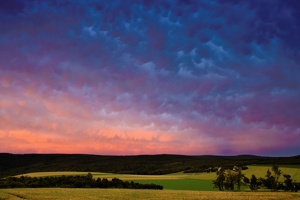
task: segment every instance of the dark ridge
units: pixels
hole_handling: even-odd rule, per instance
[[[173,173],[182,171],[187,172],[203,171],[221,166],[226,167],[231,167],[236,165],[243,166],[254,164],[266,164],[270,165],[274,164],[281,165],[279,164],[300,165],[300,155],[289,157],[268,157],[249,155],[228,156],[212,155],[195,156],[185,155],[174,155],[170,154],[150,155],[118,156],[99,155],[79,154],[20,154],[0,153],[0,177],[15,175],[33,172],[62,171],[102,172],[113,173],[134,174],[157,175]]]

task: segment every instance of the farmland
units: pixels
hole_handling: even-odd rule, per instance
[[[109,156],[75,155],[23,155],[1,154],[0,167],[2,177],[14,175],[18,177],[22,175],[26,176],[35,177],[79,175],[86,175],[90,171],[94,178],[105,178],[109,180],[116,178],[126,181],[132,181],[143,184],[148,183],[152,183],[164,186],[163,191],[151,190],[113,189],[85,188],[27,188],[0,189],[0,200],[33,199],[107,199],[187,199],[217,199],[222,200],[253,199],[257,200],[264,199],[300,199],[300,192],[272,192],[262,189],[257,192],[251,192],[248,186],[242,186],[242,192],[221,192],[213,188],[212,180],[216,178],[216,172],[206,173],[184,173],[185,170],[192,171],[199,167],[210,166],[231,166],[235,164],[247,165],[248,169],[242,171],[249,179],[253,173],[257,177],[265,177],[267,169],[271,169],[272,163],[278,163],[282,173],[291,175],[292,180],[296,182],[300,182],[300,169],[299,156],[286,158],[270,158],[250,156],[225,157],[215,156],[201,156],[197,157],[170,155],[117,157]],[[279,181],[283,181],[282,175]]]
[[[256,192],[250,191],[248,187],[244,186],[241,192],[222,192],[214,190],[211,180],[215,178],[215,173],[184,173],[182,172],[164,175],[143,175],[121,174],[108,173],[92,172],[93,178],[104,178],[111,179],[116,177],[122,180],[134,181],[141,183],[153,183],[165,186],[163,191],[151,190],[110,189],[80,188],[27,188],[5,189],[0,189],[0,200],[37,199],[79,199],[118,199],[122,200],[131,199],[176,199],[195,200],[214,199],[223,200],[253,199],[257,200],[290,199],[300,199],[300,192],[268,192],[264,190]],[[24,174],[24,176],[39,177],[51,176],[74,175],[86,175],[87,172],[39,172]],[[253,174],[264,177],[267,169],[271,168],[271,166],[255,165],[250,165],[248,169],[243,171],[244,174],[249,177]],[[288,166],[281,165],[280,168],[284,174],[286,173],[291,175],[294,181],[300,181],[300,169],[298,165]]]
[[[155,190],[138,190],[116,189],[81,189],[59,188],[36,189],[30,188],[24,189],[0,189],[0,200],[14,200],[29,199],[34,200],[43,199],[47,200],[62,199],[85,200],[97,200],[95,199],[110,200],[112,199],[117,200],[141,199],[158,200],[163,200],[167,199],[178,200],[237,200],[243,199],[252,200],[266,200],[285,199],[294,200],[300,199],[300,193],[278,192],[226,192],[200,191],[168,190],[159,191]]]
[[[93,172],[92,171],[93,178],[104,178],[111,179],[116,177],[122,180],[132,181],[142,183],[152,183],[164,186],[164,189],[171,190],[183,190],[206,191],[214,191],[212,180],[215,179],[216,173],[184,173],[182,172],[163,175],[143,175],[121,174]],[[242,171],[245,175],[245,176],[250,178],[253,173],[258,177],[265,177],[266,171],[272,167],[270,166],[254,165],[250,165],[247,170]],[[25,176],[39,177],[50,176],[73,175],[86,175],[88,172],[37,172],[35,173],[21,174]],[[280,168],[283,174],[290,174],[293,180],[300,183],[300,166],[296,165],[290,166],[281,165]],[[248,187],[244,187],[243,186],[244,190],[248,190]],[[282,175],[279,181],[283,181]]]
[[[152,183],[154,184],[161,185],[167,190],[181,190],[204,191],[217,191],[217,189],[213,187],[212,180],[216,178],[216,173],[182,173],[184,172],[162,175],[144,175],[122,174],[92,172],[93,178],[101,178],[101,179],[105,178],[109,180],[114,178],[118,178],[125,181],[132,181],[143,184],[148,184]],[[35,173],[21,174],[25,176],[36,177],[54,176],[69,175],[86,175],[88,172],[37,172]],[[249,169],[242,171],[247,177],[251,177],[252,174],[254,174],[258,177],[265,177],[266,171],[272,167],[270,166],[260,166],[254,165],[249,167]],[[299,182],[300,178],[300,168],[296,166],[280,166],[281,171],[282,169],[282,174],[290,174],[294,181]],[[249,186],[243,186],[242,189],[244,191],[249,191]],[[282,175],[279,181],[283,182],[283,178]],[[19,178],[22,175],[18,175]]]

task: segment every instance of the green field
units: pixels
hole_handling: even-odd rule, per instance
[[[187,179],[180,179],[176,180],[137,180],[134,182],[138,182],[143,184],[152,183],[164,186],[164,189],[173,190],[185,190],[204,191],[217,191],[217,189],[214,189],[212,183],[212,181],[207,180]]]
[[[248,187],[244,186],[241,192],[227,192],[213,191],[212,180],[216,177],[215,173],[193,173],[189,174],[183,173],[177,173],[165,175],[141,175],[117,174],[93,172],[93,178],[104,178],[111,179],[116,177],[122,180],[134,181],[141,183],[153,183],[165,186],[163,190],[141,190],[119,189],[97,189],[79,188],[75,189],[67,188],[28,188],[6,189],[0,189],[0,200],[14,200],[29,199],[33,200],[42,199],[48,200],[59,199],[71,199],[78,200],[85,199],[89,200],[98,199],[118,199],[122,200],[133,199],[150,199],[160,200],[164,199],[205,200],[212,200],[216,199],[221,200],[237,200],[241,199],[254,200],[264,200],[287,199],[291,200],[296,199],[300,200],[300,192],[262,192],[264,191],[255,192],[249,191]],[[271,169],[271,166],[263,166],[253,165],[243,172],[249,179],[253,173],[258,177],[264,177],[266,173],[267,169]],[[88,172],[35,172],[37,173],[22,174],[26,176],[39,177],[50,176],[73,175],[86,175]],[[300,181],[300,166],[279,166],[283,174],[290,174],[295,181]]]
[[[96,172],[92,172],[93,178],[104,178],[111,179],[116,177],[122,180],[132,181],[142,183],[152,183],[164,186],[164,189],[173,190],[183,190],[206,191],[213,191],[217,190],[213,188],[212,180],[215,179],[216,175],[215,173],[178,173],[163,175],[142,175],[120,174],[104,173]],[[253,165],[248,167],[250,168],[242,172],[250,179],[252,174],[256,175],[257,178],[261,177],[265,177],[267,169],[271,169],[271,166],[265,166]],[[38,172],[34,173],[24,174],[26,176],[39,177],[50,176],[73,175],[86,175],[88,172]],[[300,183],[300,166],[279,166],[283,174],[290,174],[293,180]],[[250,190],[246,185],[241,189],[246,190]],[[283,176],[278,180],[283,182]]]
[[[217,191],[213,187],[212,181],[215,177],[215,173],[195,174],[176,173],[172,174],[164,175],[140,175],[120,174],[102,173],[96,172],[92,172],[93,178],[106,178],[110,180],[115,177],[125,181],[132,181],[144,184],[148,183],[152,183],[164,186],[164,189],[177,190],[184,190],[205,191]],[[89,172],[38,172],[34,173],[23,174],[24,176],[41,177],[50,176],[73,175],[85,175]]]

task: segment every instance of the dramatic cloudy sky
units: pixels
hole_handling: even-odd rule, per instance
[[[62,1],[30,0],[1,0],[0,5],[0,152],[23,153],[81,153],[119,155],[152,154],[187,154],[191,155],[214,154],[226,155],[247,154],[278,156],[296,155],[300,152],[300,2],[296,0],[216,0],[178,1],[174,0],[144,1],[134,0],[106,1],[66,0]]]

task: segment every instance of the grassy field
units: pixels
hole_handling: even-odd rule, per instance
[[[152,183],[164,186],[164,189],[177,190],[185,190],[206,191],[217,191],[213,187],[212,181],[215,177],[215,173],[195,174],[176,173],[172,174],[164,175],[138,175],[122,174],[100,173],[96,172],[92,172],[93,178],[106,178],[110,180],[116,177],[122,180],[126,181],[132,181],[144,184],[148,183]],[[24,176],[39,177],[51,176],[72,175],[86,175],[88,172],[38,172],[34,173],[24,174]]]
[[[258,177],[262,177],[265,178],[266,173],[269,168],[271,171],[271,166],[267,166],[253,165],[254,166],[249,166],[248,165],[249,169],[242,172],[249,178],[251,178],[252,173],[253,174],[258,178]],[[292,180],[297,181],[295,182],[300,182],[300,166],[298,165],[287,166],[281,165],[283,166],[279,166],[280,171],[281,169],[282,174],[287,174],[291,175]],[[282,175],[281,178],[280,177],[279,181],[283,181],[284,179]]]
[[[104,178],[111,179],[115,177],[125,181],[127,180],[142,183],[152,183],[164,186],[164,189],[175,190],[183,190],[206,191],[213,191],[217,190],[213,188],[212,180],[215,179],[216,175],[215,173],[178,173],[163,175],[142,175],[120,174],[102,173],[96,172],[92,172],[94,178]],[[251,166],[247,166],[250,168],[248,170],[244,170],[243,173],[250,179],[252,174],[255,174],[257,178],[261,177],[265,177],[267,169],[271,170],[271,166],[260,166],[255,165]],[[50,176],[73,175],[86,175],[88,172],[38,172],[34,173],[24,174],[26,176],[39,177]],[[300,166],[279,166],[283,174],[290,174],[294,181],[300,182]],[[245,186],[241,189],[248,190],[250,189],[246,186]],[[283,181],[283,177],[282,175],[279,181]]]
[[[115,177],[125,181],[125,180],[143,183],[153,183],[165,186],[163,190],[140,190],[118,189],[87,189],[55,188],[28,188],[6,189],[0,189],[0,200],[12,200],[29,199],[33,200],[40,199],[50,200],[57,199],[72,199],[77,200],[110,199],[122,200],[137,199],[164,200],[162,199],[185,200],[238,200],[242,199],[249,200],[288,200],[286,199],[292,200],[296,199],[300,200],[300,192],[251,192],[246,185],[243,192],[227,192],[213,191],[212,180],[215,179],[215,173],[192,173],[188,174],[182,173],[177,173],[165,175],[141,175],[117,174],[93,172],[93,178],[104,178],[111,179]],[[23,174],[26,176],[39,177],[69,175],[86,175],[88,172],[38,172],[36,173]],[[266,173],[267,169],[271,169],[271,166],[257,166],[253,165],[243,172],[249,179],[253,173],[258,177],[264,177]],[[290,174],[295,181],[300,181],[300,166],[279,166],[283,174]]]
[[[249,200],[300,200],[300,193],[280,192],[210,192],[206,191],[206,192],[178,190],[138,190],[116,189],[89,189],[51,188],[43,189],[39,188],[35,189],[31,188],[25,189],[0,189],[0,200],[19,200],[23,199],[38,200],[42,199],[45,200],[69,199],[76,200],[94,200],[98,199],[105,200],[128,200],[137,199],[160,200],[170,200],[168,199],[177,200],[238,200],[242,199]]]

